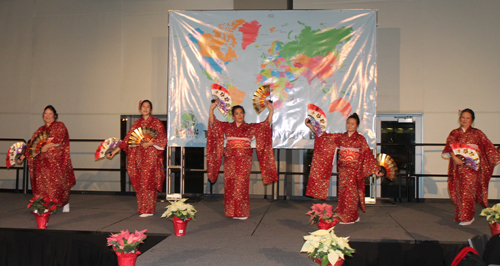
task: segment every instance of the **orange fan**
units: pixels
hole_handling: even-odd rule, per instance
[[[257,113],[258,114],[259,114],[266,108],[265,101],[266,99],[270,101],[270,85],[263,85],[257,89],[253,96],[253,106]]]
[[[385,178],[386,177],[392,181],[396,180],[398,177],[398,170],[396,162],[388,155],[383,153],[377,155],[377,160],[378,162],[381,167],[381,171],[385,174]]]
[[[117,138],[109,138],[105,140],[100,144],[95,153],[95,160],[97,160],[105,157],[107,153],[110,153],[118,147],[122,142],[122,141]]]
[[[49,143],[53,140],[53,138],[49,138],[50,132],[46,131],[44,131],[35,137],[32,143],[31,142],[29,146],[30,148],[30,157],[33,158],[37,156],[40,153],[43,146]]]
[[[148,142],[155,138],[158,134],[158,131],[152,128],[148,127],[139,127],[132,132],[128,142],[129,147],[138,147],[143,142]]]
[[[230,111],[232,107],[232,99],[230,93],[223,87],[217,84],[212,84],[211,91],[212,89],[212,102],[216,102],[214,101],[218,99],[220,100],[218,108],[223,115],[224,116],[226,116]]]
[[[9,168],[14,165],[15,165],[18,158],[23,154],[26,147],[26,144],[23,142],[16,142],[10,147],[7,153],[6,161],[6,165],[8,169]]]

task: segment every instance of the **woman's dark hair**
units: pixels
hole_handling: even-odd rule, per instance
[[[140,108],[138,109],[142,108],[142,105],[146,102],[150,104],[150,109],[153,110],[153,106],[151,102],[148,100],[143,100],[141,103]]]
[[[470,113],[472,117],[472,121],[476,120],[475,119],[475,116],[474,111],[468,108],[465,109],[460,112],[460,117],[462,116],[464,112]]]
[[[360,122],[359,115],[358,117],[357,113],[354,113],[350,115],[347,119],[347,120],[351,118],[355,119],[356,120],[356,124],[359,126]]]
[[[48,105],[44,108],[44,112],[43,112],[44,114],[46,110],[49,109],[54,113],[54,120],[57,120],[58,118],[58,114],[54,107],[52,105]],[[43,118],[43,113],[42,116]]]
[[[237,106],[233,106],[231,110],[232,115],[234,115],[236,109],[241,108],[243,113],[245,114],[245,111],[243,107],[239,105],[235,105]]]

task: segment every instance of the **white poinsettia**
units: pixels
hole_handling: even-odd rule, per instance
[[[314,235],[310,235],[308,236],[304,236],[304,238],[306,241],[303,246],[301,250],[301,252],[307,252],[309,253],[319,247],[320,243],[321,237],[313,236]]]
[[[336,263],[340,256],[339,255],[336,251],[330,250],[328,253],[328,260],[330,263],[330,264],[334,265]]]
[[[335,251],[340,258],[344,259],[344,252],[343,254],[341,250],[335,250]]]
[[[185,221],[190,218],[194,221],[195,215],[197,211],[196,212],[195,208],[190,204],[184,202],[188,200],[189,199],[185,198],[180,200],[174,201],[169,201],[170,203],[171,204],[166,207],[166,210],[161,217],[164,218],[171,218],[175,216],[184,221]]]
[[[493,206],[494,207],[489,208],[485,208],[482,210],[480,215],[482,216],[486,216],[487,221],[492,224],[496,222],[496,223],[500,223],[500,203],[498,203]]]
[[[163,214],[161,217],[164,218],[165,217],[169,217],[170,216],[172,212],[171,211],[167,209]]]
[[[333,232],[333,227],[329,229],[321,229],[311,233],[311,235],[320,236],[322,236],[330,234],[330,232]]]
[[[348,242],[348,237],[346,238],[342,237],[338,237],[337,236],[336,241],[338,245],[341,249],[346,249],[344,248],[349,247]]]
[[[315,250],[315,246],[314,248],[310,243],[311,242],[306,241],[302,247],[301,251],[299,252],[305,252],[310,253],[314,251]]]
[[[350,247],[348,243],[349,239],[348,237],[339,237],[334,234],[333,228],[325,230],[321,229],[311,233],[307,236],[304,236],[305,243],[302,247],[301,252],[307,252],[309,257],[321,260],[322,262],[325,256],[332,265],[336,263],[339,258],[344,259],[344,255],[352,256],[352,254],[355,250]]]

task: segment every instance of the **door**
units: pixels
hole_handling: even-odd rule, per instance
[[[416,192],[419,191],[417,197],[422,197],[422,189],[415,186],[415,180],[412,178],[407,178],[413,173],[421,173],[423,165],[422,150],[422,146],[415,146],[414,144],[423,142],[422,114],[418,113],[386,113],[384,114],[377,114],[377,123],[378,127],[377,142],[377,154],[384,153],[392,157],[396,162],[398,169],[398,178],[392,181],[387,178],[379,179],[377,183],[377,196],[384,198],[394,198],[408,200],[416,198]],[[416,183],[421,187],[421,182]]]

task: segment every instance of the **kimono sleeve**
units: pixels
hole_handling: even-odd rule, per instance
[[[457,139],[455,130],[453,130],[449,135],[447,138],[445,147],[442,152],[442,157],[447,158],[451,158],[450,152],[451,154],[453,151],[451,147],[451,144],[457,143]]]
[[[48,138],[52,138],[51,143],[57,145],[49,149],[45,155],[46,156],[50,157],[56,160],[62,160],[64,155],[63,152],[64,148],[69,145],[69,135],[67,129],[64,124],[65,123],[59,122],[55,122],[50,128],[50,133],[48,137]]]
[[[478,203],[484,207],[488,207],[488,192],[489,182],[492,176],[494,168],[500,161],[500,153],[493,144],[486,136],[481,130],[477,130],[477,134],[479,139],[479,148],[481,152],[480,159],[481,160],[480,164],[481,186],[479,192],[480,194]]]
[[[207,167],[207,175],[210,182],[215,183],[217,180],[224,150],[224,132],[227,127],[228,123],[226,122],[221,122],[216,119],[214,119],[212,123],[208,125],[207,138],[207,143],[206,147],[207,151],[206,153]]]
[[[450,159],[448,165],[448,190],[453,204],[456,204],[456,198],[457,200],[455,189],[455,180],[458,178],[456,168],[453,162],[454,161]],[[453,151],[450,145],[457,142],[457,137],[456,130],[452,130],[446,140],[446,145],[442,153],[442,157],[447,158],[451,158],[450,152],[451,154]]]
[[[333,134],[324,133],[319,137],[315,139],[314,152],[306,192],[306,196],[322,199],[326,199],[333,167],[333,159],[339,145],[337,141],[340,135],[339,133]]]
[[[256,149],[260,167],[262,179],[264,184],[269,184],[278,181],[278,177],[277,173],[275,160],[273,147],[272,146],[273,142],[272,137],[272,125],[267,119],[260,123],[254,125],[254,135],[256,138]]]
[[[167,137],[165,128],[162,122],[158,119],[155,122],[154,127],[158,130],[158,134],[152,141],[154,145],[154,146],[158,151],[160,155],[164,153],[163,152],[167,144]]]
[[[360,176],[357,176],[364,181],[364,178],[378,172],[379,168],[379,165],[372,151],[368,145],[365,138],[363,136],[359,136],[364,139],[362,139],[361,156],[362,156],[360,172]]]
[[[68,134],[68,132],[65,126],[62,122],[57,122],[57,124],[54,124],[50,131],[49,138],[53,138],[51,142],[51,143],[58,144],[59,144],[64,141]]]
[[[482,131],[478,130],[479,132],[480,145],[480,149],[483,153],[487,159],[487,162],[490,167],[493,168],[498,164],[500,163],[500,153],[495,147],[493,144]]]

